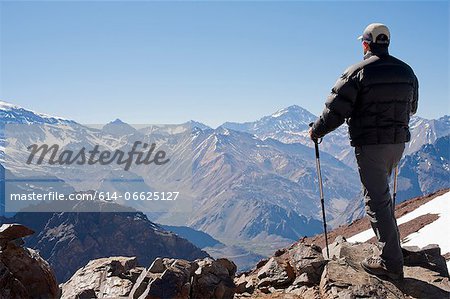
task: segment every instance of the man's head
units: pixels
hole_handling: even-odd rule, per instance
[[[362,35],[358,38],[362,41],[364,53],[365,54],[370,50],[381,48],[388,48],[390,41],[390,32],[387,26],[383,24],[379,23],[372,23],[366,27]]]

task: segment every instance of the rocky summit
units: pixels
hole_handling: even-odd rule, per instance
[[[286,248],[278,250],[269,258],[262,260],[250,271],[236,275],[236,264],[226,259],[213,259],[208,257],[191,261],[182,259],[157,257],[148,265],[141,266],[136,257],[115,256],[91,260],[87,264],[76,271],[70,279],[58,287],[53,271],[47,262],[40,257],[37,251],[24,247],[22,238],[33,234],[32,230],[22,225],[14,223],[0,226],[0,299],[49,298],[122,298],[145,299],[171,299],[284,298],[319,298],[323,299],[340,298],[428,298],[435,299],[449,298],[450,294],[449,274],[445,260],[438,245],[429,245],[423,248],[413,247],[404,247],[405,279],[397,281],[376,277],[368,274],[361,268],[360,263],[365,257],[378,254],[377,246],[370,243],[351,243],[339,235],[329,247],[330,257],[326,258],[326,250],[303,239]]]
[[[236,268],[233,263],[225,259],[214,260],[210,258],[201,259],[191,262],[180,259],[158,258],[148,267],[139,267],[135,257],[111,257],[91,261],[84,267],[80,269],[65,283],[61,285],[62,293],[61,298],[137,298],[143,299],[170,298],[184,299],[191,298],[233,298],[235,290],[233,280]]]
[[[405,277],[403,281],[384,280],[378,277],[367,274],[359,264],[366,257],[379,253],[375,245],[368,243],[349,243],[342,237],[338,237],[330,247],[330,259],[324,259],[321,248],[313,244],[307,244],[301,241],[288,248],[278,251],[269,259],[261,261],[254,270],[242,274],[235,279],[236,287],[236,298],[362,298],[449,298],[450,294],[449,276],[445,260],[441,255],[440,248],[432,244],[422,249],[414,247],[404,248],[405,270]]]

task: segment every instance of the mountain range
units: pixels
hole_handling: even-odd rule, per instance
[[[208,234],[223,244],[244,248],[252,253],[266,255],[300,237],[313,235],[322,231],[322,226],[313,145],[307,136],[308,124],[316,119],[314,115],[299,106],[291,106],[264,117],[254,122],[240,123],[226,123],[214,129],[195,121],[174,125],[150,125],[138,128],[117,120],[100,128],[87,127],[70,120],[48,116],[3,102],[0,106],[0,124],[21,124],[44,123],[53,129],[24,134],[18,144],[24,146],[39,137],[41,141],[52,140],[69,146],[103,144],[111,148],[122,148],[138,138],[155,138],[159,143],[171,149],[179,162],[164,168],[152,182],[148,180],[149,172],[141,170],[127,172],[110,166],[103,166],[89,173],[89,182],[71,183],[71,177],[52,168],[39,167],[40,174],[52,175],[62,180],[76,191],[90,190],[101,188],[111,191],[132,189],[145,190],[156,190],[155,182],[160,185],[189,184],[191,204],[188,209],[172,211],[144,211],[151,221],[165,225],[186,226]],[[448,187],[448,137],[450,130],[449,117],[445,116],[436,120],[428,120],[414,116],[411,120],[412,139],[401,162],[398,201]],[[321,147],[321,157],[327,217],[331,226],[336,227],[361,216],[360,185],[345,125],[325,137]],[[12,175],[36,175],[36,169],[20,169],[12,158],[1,162]],[[180,181],[168,180],[174,173],[187,173]],[[110,178],[125,177],[125,182],[112,184]],[[12,155],[18,159],[24,159],[23,153],[18,151]],[[4,153],[6,140],[2,137],[0,150]],[[184,170],[181,161],[190,161]],[[134,205],[135,209],[142,210],[148,207]],[[33,188],[29,184],[21,188]]]

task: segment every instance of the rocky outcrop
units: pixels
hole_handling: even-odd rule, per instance
[[[277,251],[274,256],[267,260],[260,262],[254,270],[242,274],[235,279],[236,287],[236,298],[362,298],[448,298],[450,294],[450,288],[448,272],[445,260],[441,255],[440,249],[434,244],[421,249],[417,248],[404,248],[405,272],[405,279],[401,281],[384,280],[374,276],[369,275],[361,268],[360,263],[365,257],[377,254],[378,250],[375,245],[368,243],[349,243],[342,237],[338,237],[330,247],[330,259],[325,261],[320,247],[302,242],[295,243],[289,248]]]
[[[86,266],[80,269],[65,283],[61,285],[62,293],[62,298],[93,298],[114,297],[123,297],[129,294],[134,284],[144,268],[137,265],[137,259],[134,257],[113,257],[109,258],[103,258],[90,261]]]
[[[61,285],[62,293],[61,298],[103,298],[164,299],[184,299],[193,298],[197,299],[222,298],[233,298],[235,291],[233,280],[237,268],[230,260],[222,259],[214,260],[210,258],[200,259],[192,262],[180,259],[156,258],[148,268],[139,267],[135,257],[111,257],[91,261],[84,267],[80,269],[65,283]]]
[[[31,229],[19,224],[5,224],[0,227],[0,298],[8,299],[47,298],[57,298],[59,295],[59,290],[54,273],[47,262],[41,258],[39,254],[34,250],[29,248],[23,247],[24,241],[21,239],[34,233]]]
[[[119,212],[97,213],[86,212],[44,213],[33,213],[19,212],[12,218],[3,221],[18,222],[27,226],[38,232],[26,239],[26,246],[38,250],[41,256],[46,259],[53,269],[59,282],[67,281],[76,271],[87,264],[91,260],[105,257],[118,256],[136,256],[140,262],[146,265],[150,264],[156,257],[161,256],[191,260],[207,257],[207,253],[201,250],[185,239],[165,230],[148,220],[142,212]]]

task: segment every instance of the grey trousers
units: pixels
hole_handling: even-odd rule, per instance
[[[389,186],[390,177],[394,169],[398,164],[405,148],[405,143],[399,144],[389,144],[367,145],[355,147],[355,153],[363,189],[366,211],[378,241],[379,248],[381,249],[381,257],[388,269],[392,271],[401,271],[403,268],[403,259],[398,228],[394,213],[394,209]]]

